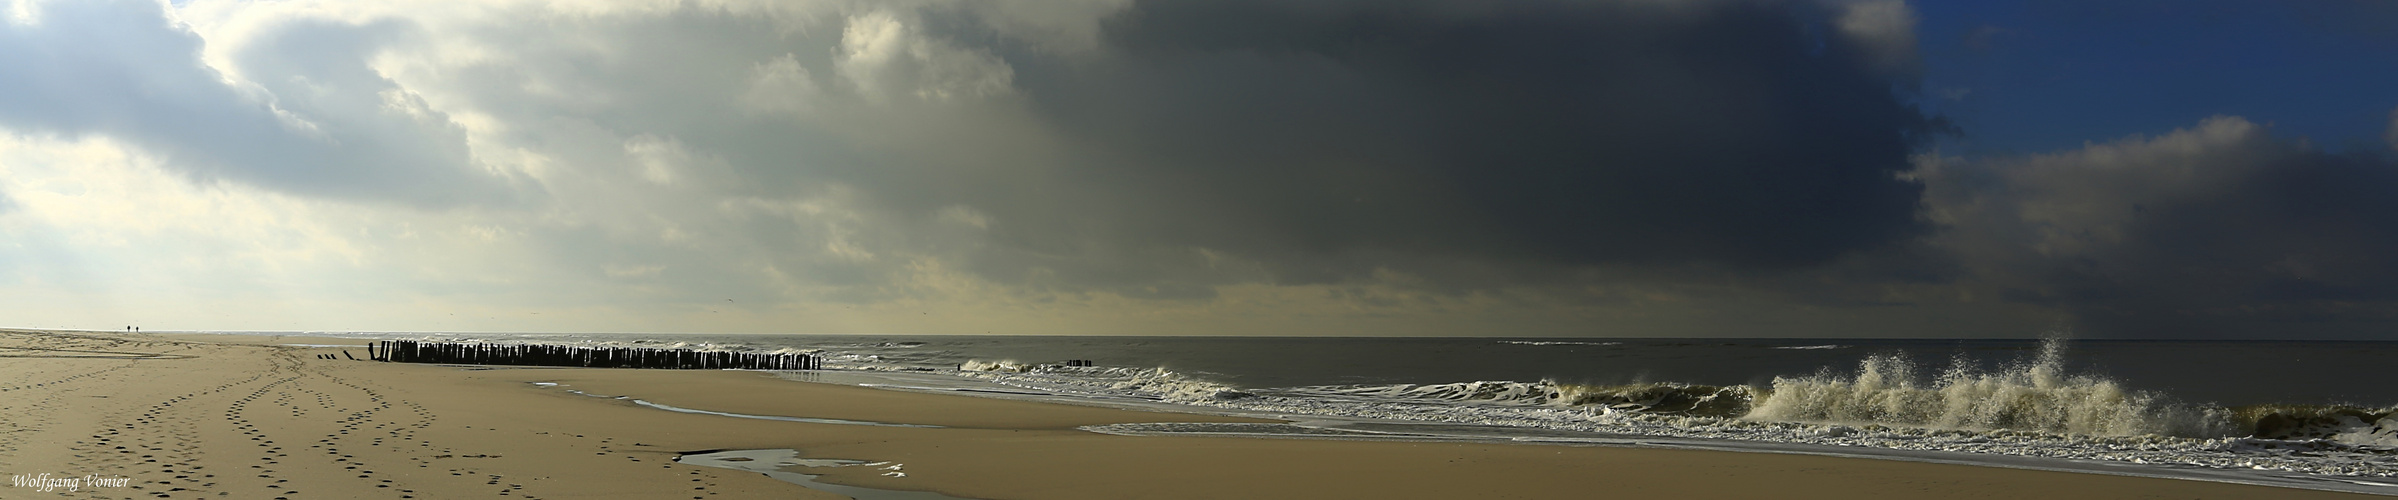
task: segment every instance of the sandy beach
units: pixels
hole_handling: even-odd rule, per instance
[[[1251,421],[1241,418],[1122,410],[786,381],[756,372],[541,368],[485,369],[356,361],[341,357],[343,349],[285,344],[361,344],[348,339],[0,331],[0,471],[16,478],[75,478],[79,484],[16,480],[0,490],[0,498],[554,498],[843,498],[754,473],[674,463],[680,451],[792,448],[809,458],[850,459],[879,464],[803,469],[833,483],[986,499],[1261,498],[1574,498],[1627,495],[1683,498],[2370,498],[2364,495],[2189,481],[1816,456],[1606,447],[1324,440],[1113,436],[1075,430],[1077,426],[1111,423]],[[636,398],[677,407],[721,412],[933,426],[905,427],[779,421],[672,412],[587,394]]]

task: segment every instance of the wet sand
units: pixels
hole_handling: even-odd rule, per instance
[[[0,482],[0,498],[550,498],[842,498],[753,473],[673,463],[678,451],[793,447],[809,458],[851,459],[900,465],[806,469],[833,483],[991,499],[1256,498],[1568,498],[1626,495],[1669,498],[2379,498],[2362,495],[2190,481],[1799,455],[1572,446],[1097,435],[1074,427],[1106,423],[1257,421],[1237,418],[1136,411],[790,382],[751,372],[537,368],[479,369],[315,358],[341,349],[278,346],[282,344],[361,344],[357,340],[203,335],[88,334],[0,331],[0,474],[127,477],[129,485],[44,493]],[[570,390],[711,411],[941,426],[920,428],[789,422],[670,412]]]

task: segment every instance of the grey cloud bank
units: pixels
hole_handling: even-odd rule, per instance
[[[1930,159],[1919,174],[1934,188],[1925,197],[1930,217],[1948,227],[1932,240],[1972,268],[1960,281],[1991,287],[2007,299],[2071,310],[2089,330],[2127,336],[2264,336],[2293,332],[2361,338],[2384,335],[2398,311],[2398,273],[2386,257],[2398,251],[2398,161],[2388,154],[2324,152],[2297,140],[2272,136],[2266,128],[2238,117],[2219,117],[2158,137],[2134,137],[2061,153],[1997,160]]]
[[[0,64],[15,69],[0,83],[0,121],[19,133],[109,137],[137,145],[148,153],[172,159],[171,165],[196,179],[248,182],[309,195],[430,206],[496,201],[503,180],[489,175],[471,163],[461,136],[437,113],[408,116],[382,112],[394,88],[365,68],[369,40],[354,38],[373,34],[372,27],[341,26],[335,39],[290,40],[276,53],[247,54],[263,78],[236,84],[201,60],[202,39],[164,14],[161,3],[133,0],[27,3],[34,17],[0,25]],[[306,37],[310,27],[296,24],[279,36]]]
[[[2398,164],[2387,154],[2325,152],[2236,116],[2211,119],[2183,131],[2025,157],[1946,158],[1929,146],[1953,128],[1913,107],[1913,15],[1904,2],[1163,1],[1121,2],[728,2],[669,6],[500,2],[417,10],[338,4],[48,2],[0,30],[0,64],[51,69],[0,77],[0,125],[21,136],[98,137],[123,143],[185,179],[238,184],[370,212],[341,243],[358,250],[346,272],[398,289],[387,297],[609,309],[625,316],[748,313],[740,328],[794,324],[827,331],[982,331],[970,320],[916,322],[940,308],[1025,315],[1012,332],[1103,315],[1112,328],[1241,317],[1240,331],[1311,335],[1342,319],[1430,318],[1446,334],[1813,336],[2040,335],[2040,331],[1939,330],[1911,317],[1958,310],[1957,322],[2067,326],[2086,336],[2384,337],[2393,320],[2388,255],[2398,241]],[[861,307],[880,312],[828,324],[809,319]],[[471,277],[425,270],[460,258]]]
[[[1631,3],[1513,2],[1467,8],[1438,2],[1143,2],[1102,23],[1106,53],[1088,58],[1042,56],[1033,50],[1001,50],[1016,67],[1016,81],[1044,123],[1086,146],[1076,161],[1044,173],[1057,181],[1017,191],[1041,195],[1092,193],[1142,200],[1127,210],[1038,212],[1013,199],[975,199],[1005,221],[1051,221],[1002,235],[1027,248],[1048,249],[1076,239],[1075,227],[1100,227],[1109,244],[1207,248],[1261,260],[1283,283],[1355,280],[1379,268],[1421,273],[1448,262],[1553,266],[1698,262],[1761,268],[1800,267],[1912,235],[1918,186],[1897,178],[1915,141],[1936,125],[1904,104],[1853,42],[1806,32],[1787,9],[1764,4],[1664,5]],[[982,190],[961,197],[986,198],[1006,190]],[[1100,198],[1084,205],[1125,205]]]

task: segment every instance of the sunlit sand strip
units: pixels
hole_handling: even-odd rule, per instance
[[[108,351],[94,350],[0,346],[0,357],[15,358],[96,358],[119,359],[172,359],[189,358],[190,356],[155,353]]]

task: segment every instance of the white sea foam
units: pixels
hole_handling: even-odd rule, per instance
[[[2339,442],[2398,449],[2398,416],[2382,418],[2368,424],[2360,419],[2350,419],[2342,432],[2334,435],[2332,439]]]
[[[1238,399],[1254,396],[1228,385],[1198,379],[1164,368],[1078,367],[1050,364],[1030,364],[1007,360],[994,361],[970,360],[960,365],[959,374],[1009,385],[1062,393],[1146,399],[1176,402],[1193,402]]]
[[[960,365],[959,370],[963,372],[997,372],[1022,373],[1030,370],[1032,365],[1010,360],[987,361],[983,360],[969,360]]]
[[[1342,385],[1242,390],[1162,369],[1085,367],[978,361],[960,366],[962,375],[1051,393],[1137,398],[1279,414],[1341,416],[1675,437],[1802,443],[2269,470],[2366,477],[2398,477],[2398,413],[2335,407],[2234,410],[2177,405],[2157,395],[2130,390],[2102,377],[2064,373],[2061,343],[2051,342],[2036,357],[1987,372],[1955,365],[1931,377],[1920,377],[1913,362],[1898,356],[1871,356],[1846,375],[1826,370],[1810,376],[1776,378],[1770,388],[1663,383],[1589,387],[1552,382],[1481,381],[1443,384]],[[2277,438],[2247,434],[2271,421]]]
[[[1550,382],[1477,381],[1460,383],[1314,386],[1284,389],[1276,392],[1292,395],[1343,398],[1368,398],[1390,400],[1444,401],[1475,401],[1504,404],[1543,405],[1565,397],[1564,389]]]
[[[2062,342],[2049,341],[2036,359],[1990,373],[1954,365],[1931,381],[1918,379],[1914,362],[1901,355],[1878,355],[1867,358],[1853,375],[1820,374],[1803,377],[1778,377],[1744,418],[1759,421],[1819,422],[1858,425],[1883,425],[1956,430],[2018,430],[2108,436],[2158,434],[2197,437],[2225,437],[2233,431],[2227,415],[2172,405],[2158,395],[2129,390],[2109,379],[2063,373]]]
[[[1841,349],[1849,347],[1842,345],[1809,345],[1807,346],[1790,346],[1772,347],[1772,349],[1789,350],[1818,350]]]

